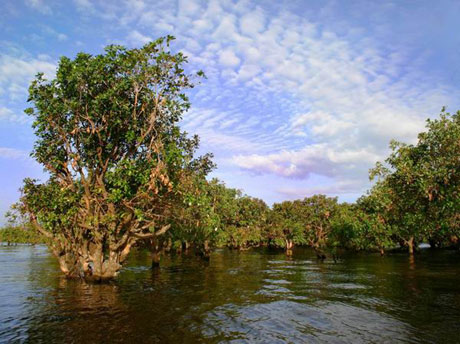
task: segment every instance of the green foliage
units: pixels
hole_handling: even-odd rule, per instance
[[[291,242],[297,245],[308,245],[318,249],[325,247],[332,228],[332,220],[337,208],[337,199],[327,197],[323,195],[316,195],[302,200],[288,201],[273,205],[273,209],[270,218],[270,225],[268,229],[269,240],[273,245],[283,247],[289,246]]]
[[[0,229],[0,243],[17,244],[35,244],[44,243],[44,238],[37,233],[37,232],[30,228],[26,228],[19,226],[17,227],[8,225]]]
[[[18,204],[14,204],[9,211],[4,215],[7,220],[7,225],[0,229],[0,242],[11,244],[36,244],[45,242],[45,238],[39,234],[33,229],[31,224],[27,220],[18,210]]]
[[[228,188],[216,179],[212,179],[207,185],[207,191],[211,207],[210,211],[216,219],[212,241],[217,246],[227,246],[242,249],[261,244],[263,240],[263,231],[269,210],[268,206],[262,200],[243,195],[239,190]]]
[[[117,273],[131,246],[138,241],[163,235],[174,221],[175,209],[183,203],[184,194],[179,186],[188,178],[203,178],[213,167],[209,155],[194,158],[199,141],[197,136],[190,138],[176,125],[190,106],[185,90],[194,87],[193,80],[204,74],[190,75],[183,70],[187,59],[182,53],[173,54],[168,48],[174,37],[168,36],[147,44],[142,48],[129,50],[121,46],[108,46],[103,54],[95,55],[80,53],[73,59],[61,57],[54,80],[45,80],[42,74],[38,75],[29,88],[29,101],[33,106],[25,111],[34,119],[33,126],[37,138],[32,155],[43,166],[50,176],[49,180],[43,183],[26,178],[22,192],[22,211],[29,216],[36,229],[51,240],[51,248],[60,261],[62,270],[69,274],[90,274],[99,278],[111,278]]]
[[[393,141],[390,145],[392,152],[386,161],[388,168],[379,163],[371,173],[371,177],[378,176],[382,179],[373,191],[384,197],[386,205],[379,212],[386,222],[395,228],[393,237],[405,246],[412,238],[415,242],[428,241],[438,246],[450,244],[451,239],[458,240],[460,227],[460,112],[453,114],[446,113],[444,109],[437,120],[427,120],[427,131],[419,134],[417,145],[409,145]]]
[[[288,201],[274,204],[271,210],[256,207],[256,200],[242,196],[237,190],[225,188],[223,184],[214,183],[215,206],[221,230],[217,238],[219,244],[234,247],[256,246],[257,242],[278,247],[290,248],[294,245],[307,245],[316,249],[321,257],[326,249],[334,251],[338,248],[357,250],[376,250],[382,253],[386,250],[400,246],[415,249],[420,242],[427,241],[436,246],[446,246],[459,243],[460,211],[460,188],[459,184],[460,172],[460,113],[451,115],[443,111],[439,119],[427,121],[427,131],[419,135],[419,141],[415,146],[392,141],[390,145],[392,152],[385,163],[377,163],[375,168],[370,171],[370,177],[379,179],[367,194],[358,199],[354,204],[339,204],[336,198],[330,198],[323,195],[316,195],[302,200]]]

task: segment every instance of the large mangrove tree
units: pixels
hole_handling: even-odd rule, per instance
[[[140,240],[146,241],[156,238],[168,231],[177,206],[184,202],[184,193],[179,188],[182,180],[206,174],[211,166],[209,156],[194,158],[194,153],[198,145],[198,137],[188,138],[176,125],[190,105],[184,91],[193,87],[193,79],[203,74],[189,75],[183,70],[187,58],[180,53],[175,54],[170,51],[169,45],[173,37],[165,37],[148,44],[141,48],[129,50],[121,46],[108,46],[103,54],[95,55],[80,53],[73,59],[61,57],[55,78],[47,81],[40,73],[30,86],[28,99],[32,106],[25,111],[34,119],[33,126],[37,138],[32,155],[44,168],[50,177],[45,183],[27,179],[22,189],[22,210],[30,216],[31,223],[46,238],[53,253],[58,258],[61,269],[66,276],[100,280],[112,278],[116,276],[132,247]]]

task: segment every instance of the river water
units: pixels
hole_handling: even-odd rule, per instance
[[[337,262],[329,261],[319,262],[309,249],[295,249],[293,257],[286,257],[283,252],[259,249],[242,252],[224,250],[213,252],[210,262],[204,262],[192,255],[167,257],[162,262],[162,267],[155,271],[150,271],[148,254],[141,252],[134,253],[115,283],[97,285],[65,280],[61,277],[55,260],[43,246],[0,246],[0,342],[85,343],[217,343],[221,342],[244,343],[460,343],[460,252],[423,250],[414,260],[403,254],[394,254],[384,257],[374,254],[359,254],[347,255]]]

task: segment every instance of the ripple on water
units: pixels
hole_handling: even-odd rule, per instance
[[[256,343],[294,343],[298,342],[321,343],[346,343],[371,342],[378,338],[380,342],[406,341],[410,333],[411,329],[401,322],[391,317],[372,311],[340,303],[323,303],[316,305],[283,300],[263,304],[257,304],[243,307],[232,304],[221,306],[208,313],[203,331],[206,336],[211,337],[225,338],[225,340],[237,342],[244,338],[245,342]]]
[[[439,257],[418,255],[415,266],[409,265],[406,257],[396,255],[378,259],[370,255],[346,259],[339,263],[316,261],[307,251],[304,255],[300,249],[290,258],[260,250],[244,252],[222,251],[214,253],[209,263],[204,263],[195,257],[165,256],[160,269],[150,271],[148,254],[133,255],[115,283],[88,285],[61,278],[56,262],[43,247],[0,247],[0,342],[66,342],[87,343],[111,341],[115,342],[192,343],[201,342],[284,343],[443,342],[448,343],[458,341],[458,324],[460,320],[460,271],[458,253],[440,253]]]

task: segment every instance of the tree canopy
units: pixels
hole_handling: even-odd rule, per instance
[[[33,106],[25,111],[34,119],[33,126],[37,138],[32,155],[48,171],[49,179],[43,183],[26,179],[23,189],[22,203],[34,226],[45,236],[52,239],[52,250],[59,259],[62,271],[70,276],[88,276],[98,279],[110,278],[116,275],[132,246],[139,240],[160,236],[170,228],[174,205],[182,198],[179,188],[182,180],[193,174],[204,175],[213,167],[209,155],[193,158],[199,142],[197,137],[189,138],[176,124],[191,105],[184,91],[193,87],[194,76],[187,74],[183,68],[188,59],[181,53],[174,54],[168,49],[173,37],[168,36],[147,44],[142,48],[129,50],[120,46],[108,46],[103,54],[95,55],[80,53],[73,59],[61,57],[54,80],[46,80],[42,74],[38,75],[29,88],[29,101]]]

